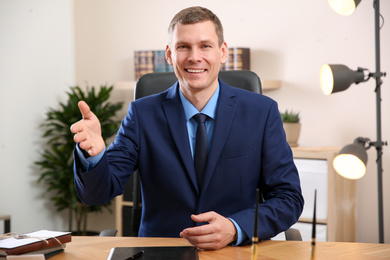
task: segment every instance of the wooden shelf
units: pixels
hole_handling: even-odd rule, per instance
[[[266,91],[271,90],[273,90],[281,88],[281,81],[279,80],[261,80],[262,86],[262,90]]]
[[[273,90],[281,88],[281,81],[279,80],[261,80],[262,88],[263,91],[266,91]],[[137,82],[133,81],[123,81],[121,82],[117,82],[116,81],[114,90],[121,91],[130,90],[133,92],[134,92],[135,83]],[[134,94],[132,93],[131,93],[132,96]]]

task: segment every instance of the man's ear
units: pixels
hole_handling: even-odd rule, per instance
[[[221,64],[223,64],[227,61],[228,55],[228,47],[226,42],[224,42],[221,47]]]
[[[171,54],[172,54],[169,44],[168,46],[167,44],[165,53],[166,61],[169,63],[167,64],[173,65],[172,60]]]

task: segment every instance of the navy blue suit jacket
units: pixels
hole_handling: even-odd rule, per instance
[[[175,83],[170,89],[159,94],[143,98],[132,102],[118,132],[115,140],[109,147],[97,167],[88,172],[82,172],[76,157],[75,162],[75,179],[76,189],[81,200],[88,205],[104,203],[123,193],[125,184],[131,174],[138,168],[140,173],[142,189],[142,217],[139,236],[178,237],[182,230],[188,227],[199,225],[191,220],[189,215],[212,211],[235,220],[249,237],[252,237],[256,194],[256,188],[259,188],[263,201],[259,207],[259,239],[268,239],[287,229],[298,220],[303,208],[303,201],[298,173],[294,164],[291,149],[287,143],[276,101],[261,95],[232,87],[219,80],[220,91],[216,114],[215,124],[202,191],[198,187],[186,126],[184,113],[179,94],[179,84]]]

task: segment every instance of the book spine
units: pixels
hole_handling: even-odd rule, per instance
[[[141,76],[145,74],[154,72],[154,52],[152,51],[136,51],[134,52],[135,70],[135,80],[136,80]]]
[[[55,247],[59,245],[59,244],[57,240],[53,238],[49,238],[49,239],[44,240],[14,248],[10,249],[1,249],[5,251],[6,255],[18,255],[26,253],[44,249],[46,248]],[[57,237],[56,238],[63,244],[70,242],[71,242],[71,234],[61,236]]]
[[[221,70],[249,70],[250,68],[250,49],[248,48],[229,48],[228,51],[228,57],[226,63],[221,65]]]
[[[154,60],[153,58],[154,64],[154,72],[166,72],[167,70],[167,65],[169,65],[166,60],[165,55],[165,51],[161,50],[158,50],[154,51]]]

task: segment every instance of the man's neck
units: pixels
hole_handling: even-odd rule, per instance
[[[183,94],[194,106],[198,111],[202,111],[202,109],[206,106],[208,102],[215,92],[218,86],[218,80],[215,85],[214,83],[213,86],[198,90],[188,90],[190,89],[180,87]]]

